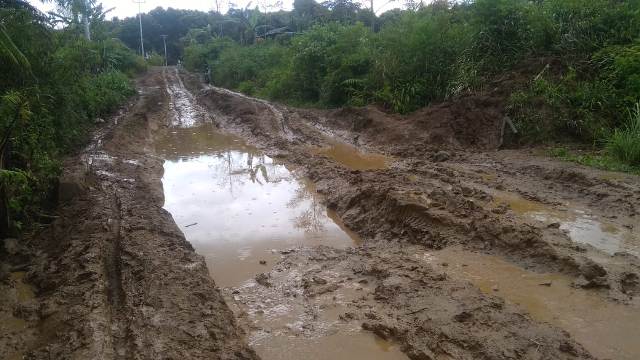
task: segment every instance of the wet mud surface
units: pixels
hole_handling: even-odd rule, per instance
[[[496,134],[503,124],[497,105],[487,99],[470,98],[457,105],[445,104],[401,118],[372,108],[331,110],[298,110],[276,105],[264,106],[264,102],[205,85],[186,73],[182,79],[219,128],[240,135],[269,154],[293,165],[313,181],[328,207],[364,242],[355,249],[372,259],[387,259],[382,268],[400,266],[406,259],[387,255],[406,247],[413,253],[424,253],[424,268],[446,277],[442,303],[430,303],[434,309],[424,310],[425,317],[436,323],[454,315],[441,313],[435,308],[479,306],[485,301],[503,303],[485,320],[466,322],[464,328],[445,327],[450,350],[432,339],[444,339],[431,328],[420,336],[411,335],[422,326],[400,310],[411,303],[398,303],[380,296],[373,306],[374,312],[391,307],[390,319],[406,321],[402,330],[385,330],[389,339],[393,338],[411,358],[537,358],[587,357],[632,359],[639,356],[633,335],[640,330],[635,320],[639,305],[638,219],[640,183],[637,176],[609,173],[539,157],[527,151],[497,150],[501,142]],[[472,343],[475,335],[490,330],[512,339],[510,326],[528,329],[497,349]],[[542,338],[559,328],[565,333],[553,335],[558,341],[569,335],[571,346],[556,344],[539,353],[549,342],[534,340],[535,352],[517,338]],[[486,261],[444,266],[431,261],[443,256],[455,248],[459,259],[495,259]],[[484,128],[465,128],[445,122],[453,116],[482,118]],[[279,278],[278,266],[285,264],[308,270],[298,255],[290,255],[265,276]],[[412,291],[422,294],[413,301],[433,296],[425,292],[439,282],[428,281]],[[348,271],[328,259],[317,264],[334,272]],[[490,107],[474,115],[461,115],[460,107],[472,112],[479,103]],[[342,254],[350,264],[364,261],[347,250]],[[319,249],[305,251],[305,259],[324,257]],[[458,287],[470,287],[476,294],[459,295]],[[519,286],[518,277],[532,277],[529,286]],[[365,159],[372,154],[382,161],[370,166]],[[402,283],[413,276],[409,270],[398,282]],[[503,277],[490,276],[494,271],[507,272]],[[560,300],[567,297],[576,299],[574,303]],[[345,144],[335,152],[336,142]],[[244,290],[235,295],[242,301]],[[518,321],[524,316],[526,325]]]
[[[0,358],[217,359],[633,359],[640,357],[637,344],[640,284],[639,242],[640,182],[637,176],[608,173],[548,159],[523,150],[501,150],[503,123],[500,103],[491,97],[475,96],[437,105],[404,117],[386,114],[375,108],[300,111],[202,84],[196,76],[170,69],[154,69],[138,82],[139,96],[98,131],[90,146],[67,162],[59,191],[62,203],[52,224],[27,240],[11,267],[1,269]]]

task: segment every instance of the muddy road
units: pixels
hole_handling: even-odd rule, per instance
[[[60,188],[61,205],[52,224],[20,245],[9,245],[17,261],[1,271],[0,357],[12,359],[157,359],[635,359],[639,358],[640,311],[640,182],[638,177],[594,170],[537,156],[533,151],[500,150],[504,125],[499,104],[494,98],[475,96],[435,106],[403,118],[374,109],[304,110],[289,108],[202,84],[198,77],[169,68],[152,70],[138,82],[139,96],[97,132],[93,141],[80,155],[68,160]]]

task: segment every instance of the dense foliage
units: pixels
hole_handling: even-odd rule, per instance
[[[466,93],[484,90],[497,79],[510,78],[514,81],[499,84],[508,94],[507,109],[520,133],[515,143],[576,140],[600,146],[621,142],[622,134],[630,134],[627,115],[640,98],[640,2],[613,0],[514,0],[436,1],[427,6],[418,6],[402,11],[395,10],[372,19],[370,12],[353,3],[342,1],[318,4],[310,0],[297,0],[289,22],[281,24],[295,30],[295,35],[263,36],[255,33],[252,41],[224,36],[211,28],[191,29],[185,39],[184,63],[192,70],[201,71],[207,64],[212,70],[212,80],[216,84],[259,96],[301,105],[333,107],[377,103],[393,111],[404,113]],[[640,142],[635,135],[626,136],[626,147]],[[628,156],[617,155],[624,161],[630,161]]]
[[[3,1],[0,10],[0,121],[1,155],[0,172],[0,196],[2,200],[0,228],[2,235],[18,232],[23,225],[43,216],[42,212],[50,198],[60,169],[61,156],[75,149],[86,140],[88,133],[96,118],[106,116],[124,102],[134,91],[128,76],[145,69],[145,63],[119,40],[110,38],[99,32],[100,14],[92,20],[93,41],[85,40],[83,26],[67,26],[62,30],[54,30],[50,17],[40,13],[23,1]],[[69,24],[79,24],[79,18],[69,20]]]
[[[226,13],[157,8],[142,16],[146,62],[132,53],[141,52],[138,17],[104,20],[108,14],[96,0],[55,0],[60,10],[45,16],[21,0],[0,0],[0,115],[2,130],[1,197],[4,201],[1,230],[16,229],[40,210],[59,171],[59,157],[81,144],[96,117],[105,116],[133,92],[128,77],[150,65],[162,65],[165,61],[162,35],[166,35],[167,63],[176,64],[180,59],[190,71],[209,71],[215,84],[258,96],[298,105],[329,107],[375,104],[403,114],[442,100],[500,88],[508,114],[520,132],[512,140],[515,144],[575,140],[594,145],[627,166],[638,166],[640,155],[640,0],[488,0],[405,2],[405,10],[392,10],[377,16],[370,10],[351,0],[295,0],[293,11],[280,11],[268,6],[230,10]]]

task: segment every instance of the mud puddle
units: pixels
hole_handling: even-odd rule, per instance
[[[345,143],[335,142],[327,147],[318,148],[313,150],[313,153],[326,156],[340,164],[352,170],[373,170],[384,169],[388,167],[392,159],[380,154],[362,152],[354,146]]]
[[[560,229],[565,231],[572,240],[578,243],[588,244],[611,255],[621,251],[640,257],[640,232],[590,214],[586,211],[567,204],[565,209],[559,210],[539,202],[528,200],[516,194],[491,190],[494,199],[492,205],[507,204],[515,214],[527,216],[537,221],[549,224],[554,223],[560,223]]]
[[[236,137],[222,134],[209,124],[194,128],[171,128],[165,138],[156,141],[156,151],[165,159],[163,182],[166,208],[199,254],[204,255],[213,280],[223,289],[231,309],[241,293],[255,294],[267,289],[255,281],[256,275],[270,271],[283,255],[301,247],[322,245],[343,249],[359,242],[322,204],[312,185],[296,175],[294,171],[278,161],[263,154]],[[268,296],[252,297],[251,306],[239,310],[238,304],[234,310],[237,316],[245,315],[247,323],[251,323],[250,343],[263,359],[407,359],[397,348],[356,327],[346,328],[333,325],[340,322],[337,315],[313,326],[329,331],[298,332],[294,330],[310,313],[306,306],[295,306]]]
[[[199,253],[205,256],[212,276],[220,287],[236,286],[259,273],[267,271],[281,257],[281,252],[294,247],[324,245],[341,248],[354,245],[354,240],[327,216],[327,212],[311,185],[298,177],[283,164],[261,153],[235,137],[221,134],[209,124],[198,128],[173,129],[167,138],[157,142],[158,152],[165,156],[163,184],[165,191],[165,208],[170,212],[185,235]]]
[[[429,254],[422,255],[425,260],[441,268],[452,277],[456,279],[469,281],[485,293],[500,297],[523,308],[536,320],[551,323],[567,331],[580,343],[595,356],[614,359],[640,359],[640,344],[637,340],[637,335],[640,331],[640,310],[637,305],[623,305],[607,301],[595,293],[571,287],[571,278],[560,274],[543,274],[527,271],[495,256],[467,252],[459,249],[451,248]]]

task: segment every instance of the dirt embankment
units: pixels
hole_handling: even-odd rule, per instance
[[[163,209],[162,174],[162,161],[153,154],[154,133],[168,124],[170,105],[161,70],[153,70],[138,82],[139,97],[131,106],[112,119],[98,133],[89,147],[79,155],[67,161],[61,187],[61,198],[66,201],[59,209],[56,221],[28,242],[28,248],[23,250],[32,256],[25,280],[35,288],[35,297],[27,306],[16,304],[13,314],[26,322],[17,328],[7,330],[0,343],[0,358],[25,356],[34,359],[257,359],[255,353],[245,344],[242,333],[237,330],[233,316],[210,277],[202,257],[196,254],[175,224],[170,214]]]

